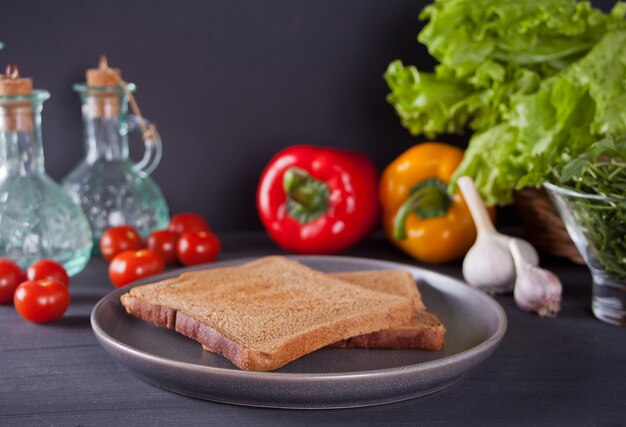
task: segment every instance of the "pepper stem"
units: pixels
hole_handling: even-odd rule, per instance
[[[291,167],[284,172],[283,179],[283,187],[287,197],[287,210],[290,216],[302,223],[308,222],[324,214],[328,210],[329,198],[329,192],[327,184],[311,177],[309,173],[303,169],[295,167]]]
[[[410,214],[415,214],[424,219],[439,217],[446,214],[451,204],[451,198],[446,189],[446,184],[435,178],[430,178],[418,184],[412,191],[410,195],[401,206],[396,213],[393,223],[393,237],[397,240],[403,240],[407,238],[406,227],[406,222]]]

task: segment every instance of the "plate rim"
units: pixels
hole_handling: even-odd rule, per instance
[[[239,264],[264,257],[258,256],[228,259],[208,264],[179,268],[154,276],[140,280],[110,292],[97,302],[90,314],[90,322],[93,330],[98,339],[104,340],[118,349],[141,359],[147,359],[154,363],[185,370],[197,370],[210,374],[240,378],[254,378],[264,380],[330,381],[335,380],[347,380],[357,378],[387,377],[395,374],[400,375],[435,369],[465,360],[497,346],[505,334],[508,326],[508,319],[502,306],[490,296],[470,286],[456,278],[424,268],[398,262],[363,257],[322,255],[281,255],[299,261],[313,260],[328,261],[342,260],[377,265],[386,269],[399,268],[417,270],[432,276],[436,276],[453,282],[455,286],[462,286],[494,309],[498,320],[498,328],[491,336],[475,346],[461,352],[434,360],[402,366],[371,370],[323,373],[303,373],[246,371],[241,369],[225,368],[180,361],[157,355],[132,347],[116,339],[103,330],[98,323],[96,317],[100,308],[117,294],[121,295],[134,287],[171,277],[179,271],[194,271],[189,268],[197,269],[226,267]]]

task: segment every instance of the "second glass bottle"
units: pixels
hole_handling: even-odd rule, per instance
[[[108,227],[126,224],[135,227],[144,238],[154,229],[165,228],[169,219],[168,208],[160,189],[148,175],[156,168],[161,158],[161,140],[155,132],[145,139],[145,153],[143,159],[135,164],[129,159],[128,140],[129,131],[140,130],[140,118],[127,114],[129,98],[128,93],[136,90],[133,84],[121,85],[121,70],[109,68],[103,56],[99,68],[86,70],[87,84],[75,84],[74,89],[80,94],[84,127],[84,158],[62,182],[63,187],[76,203],[81,205],[91,225],[96,249],[101,235]]]

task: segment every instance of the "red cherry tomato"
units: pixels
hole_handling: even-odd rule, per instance
[[[191,231],[182,235],[177,244],[177,254],[180,261],[186,265],[193,265],[211,262],[217,258],[220,252],[221,246],[219,239],[215,234],[205,231]]]
[[[168,230],[172,231],[180,236],[185,233],[191,231],[212,231],[207,221],[201,216],[197,214],[188,212],[185,212],[174,215],[170,220]]]
[[[26,278],[24,273],[18,265],[12,261],[7,259],[1,258],[0,261],[0,303],[8,303],[13,301],[13,296],[16,289]]]
[[[111,261],[116,255],[129,250],[138,250],[143,248],[143,243],[141,237],[135,228],[127,225],[122,225],[109,228],[103,234],[100,239],[100,250],[103,256],[107,261]]]
[[[15,292],[14,299],[14,304],[16,309],[21,316],[27,320],[37,323],[43,323],[55,320],[59,318],[64,314],[68,307],[70,302],[70,294],[66,285],[58,280],[52,279],[43,279],[34,281],[27,281],[20,284]]]
[[[42,279],[52,279],[57,280],[69,287],[70,279],[66,271],[62,265],[54,260],[46,259],[37,261],[30,265],[27,270],[27,279],[30,281],[34,281]]]
[[[165,270],[164,261],[155,253],[146,249],[136,251],[127,251],[117,255],[112,261],[109,267],[109,276],[113,285],[117,287],[121,287],[137,280],[157,274]]]
[[[168,264],[176,263],[178,260],[176,253],[176,246],[179,236],[171,230],[157,230],[150,234],[147,240],[147,248],[158,255]]]

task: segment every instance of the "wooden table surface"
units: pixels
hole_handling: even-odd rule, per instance
[[[95,303],[113,289],[108,281],[105,261],[95,256],[84,271],[72,279],[71,287],[73,298],[71,307],[61,320],[47,325],[35,325],[21,319],[11,306],[0,306],[0,425],[271,425],[410,425],[426,423],[470,425],[534,424],[567,425],[624,425],[626,421],[626,330],[596,320],[590,311],[591,279],[585,267],[554,259],[544,259],[542,264],[556,272],[564,283],[563,309],[557,319],[542,319],[517,309],[511,295],[496,297],[508,315],[508,331],[501,345],[488,360],[451,388],[425,397],[394,404],[358,409],[315,411],[281,410],[241,407],[193,399],[168,392],[146,383],[131,374],[100,347],[90,328],[89,315]],[[265,255],[280,252],[263,233],[231,233],[223,235],[223,259]],[[378,237],[371,238],[346,254],[348,255],[415,263]],[[460,262],[431,268],[460,278]]]

